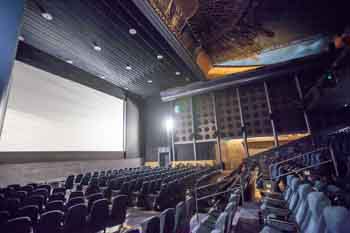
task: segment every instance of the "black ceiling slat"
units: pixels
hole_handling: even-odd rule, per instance
[[[70,1],[66,0],[56,1],[43,0],[37,1],[43,9],[41,10],[31,1],[27,2],[22,32],[26,43],[61,60],[73,59],[73,65],[90,73],[95,76],[104,75],[109,82],[121,87],[127,87],[135,94],[145,97],[153,95],[158,95],[160,90],[186,84],[185,77],[189,77],[190,72],[185,65],[177,56],[166,42],[139,11],[127,1],[116,1],[112,0],[100,1]],[[40,14],[44,10],[54,16],[52,21],[45,20]],[[94,42],[103,48],[101,52],[94,51],[92,47]],[[138,32],[135,36],[130,35],[128,31],[133,26]],[[164,60],[157,60],[157,54],[164,55]],[[125,2],[133,10],[125,11]],[[176,70],[182,73],[181,77],[174,76]],[[125,69],[127,64],[133,66],[131,71]],[[149,78],[153,80],[152,86],[146,82]]]

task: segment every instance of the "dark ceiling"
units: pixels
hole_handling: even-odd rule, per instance
[[[98,1],[84,0],[77,1],[65,0],[28,0],[27,2],[21,34],[25,43],[48,54],[65,61],[69,60],[73,61],[73,65],[97,77],[101,77],[118,86],[140,96],[145,97],[159,94],[160,90],[183,85],[195,80],[194,76],[158,32],[139,11],[131,1],[102,0]],[[54,18],[50,21],[40,15],[45,12],[50,13]],[[94,44],[99,46],[103,49],[98,52],[93,49]],[[137,34],[132,36],[129,32],[131,28],[136,29]],[[163,59],[159,60],[156,55],[163,55]],[[132,70],[127,70],[126,66],[131,66]],[[152,79],[152,84],[147,82]],[[175,74],[180,71],[180,75]]]

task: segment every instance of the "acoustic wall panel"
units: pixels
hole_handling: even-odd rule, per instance
[[[204,140],[215,139],[216,137],[216,128],[214,112],[213,97],[209,94],[204,94],[206,95],[201,95],[193,97],[194,107],[194,113],[196,140]]]
[[[267,83],[270,95],[270,99],[273,116],[275,122],[276,128],[278,134],[285,134],[305,132],[306,128],[305,122],[303,114],[303,107],[300,99],[299,98],[294,77],[292,76],[282,78],[278,78],[271,80]]]
[[[235,88],[229,88],[216,92],[215,91],[216,101],[216,107],[218,126],[220,130],[221,137],[226,138],[224,137],[237,138],[241,138],[242,135],[241,126],[240,112],[237,97],[237,93]]]
[[[240,94],[241,104],[243,116],[244,121],[246,130],[248,137],[268,136],[272,134],[272,129],[270,121],[270,115],[269,117],[267,102],[264,88],[263,83],[256,83],[258,84],[244,86],[239,88]]]
[[[173,112],[174,111],[173,117],[174,115],[174,142],[189,142],[193,140],[192,119],[191,107],[191,103],[190,98],[184,98],[177,101],[176,102],[175,100]]]

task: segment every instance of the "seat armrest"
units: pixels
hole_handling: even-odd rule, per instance
[[[275,219],[269,218],[271,219],[266,219],[265,222],[268,225],[278,229],[282,231],[295,232],[299,232],[297,223],[291,222]]]
[[[265,210],[263,211],[266,215],[272,213],[276,214],[278,216],[286,217],[288,216],[290,212],[289,209],[285,208],[281,208],[275,207],[267,206]]]
[[[270,197],[275,198],[273,197],[277,198],[275,197],[279,198],[277,197],[282,197],[283,193],[277,192],[273,192],[259,191],[261,192],[263,196],[268,197]]]

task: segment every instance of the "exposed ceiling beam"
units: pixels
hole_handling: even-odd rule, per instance
[[[149,0],[131,0],[137,7],[145,16],[158,31],[169,44],[186,65],[190,69],[194,76],[198,80],[205,80],[205,76],[201,70],[187,50],[182,45],[177,39],[175,35],[169,30],[167,26],[160,18],[156,13],[148,1]]]

